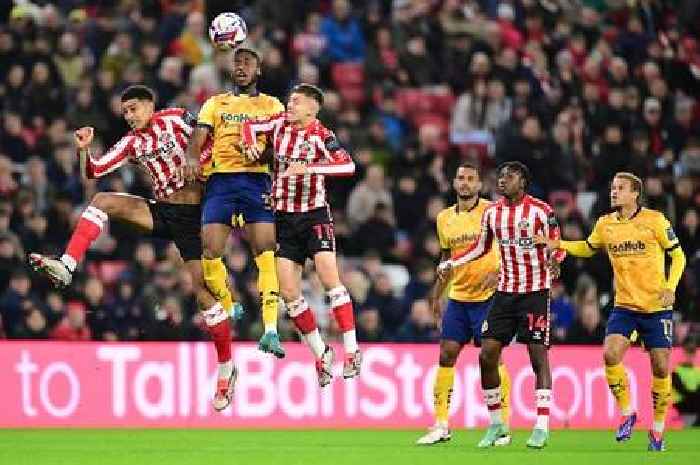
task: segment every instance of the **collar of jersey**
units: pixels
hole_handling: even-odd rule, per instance
[[[455,204],[455,213],[459,214],[462,213],[468,213],[472,211],[478,206],[482,199],[478,198],[474,205],[470,208],[466,210],[462,211],[459,210],[459,203]]]
[[[509,200],[504,196],[503,197],[503,204],[509,207],[516,207],[524,203],[526,199],[528,196],[528,194],[524,194],[522,198],[518,201],[516,202],[512,202]]]
[[[628,219],[624,219],[620,218],[620,216],[619,212],[616,212],[616,215],[615,215],[618,222],[625,221],[630,221],[636,217],[641,211],[642,207],[640,206],[638,206],[636,210]]]
[[[236,96],[246,95],[250,97],[255,97],[259,95],[259,92],[257,88],[252,93],[248,94],[243,94],[239,86],[234,86],[232,92],[230,93],[232,93]]]

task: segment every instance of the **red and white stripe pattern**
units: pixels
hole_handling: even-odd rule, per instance
[[[104,225],[108,222],[108,215],[103,211],[93,206],[89,205],[83,212],[81,216],[85,219],[91,222],[97,226],[100,230],[104,229]]]
[[[487,208],[482,217],[482,227],[479,239],[468,249],[452,258],[454,267],[476,259],[482,256],[491,249],[492,241],[497,240],[500,251],[500,268],[498,290],[502,292],[523,294],[549,289],[551,285],[551,275],[546,263],[549,256],[545,246],[536,246],[533,239],[535,235],[544,235],[553,239],[560,237],[560,232],[552,209],[547,203],[526,194],[518,204],[512,204],[505,199],[501,199]],[[559,263],[563,260],[565,253],[559,249],[553,256]]]
[[[246,121],[243,126],[243,136],[245,144],[252,146],[260,134],[264,134],[272,143],[275,155],[272,194],[276,211],[292,213],[306,212],[327,206],[325,183],[325,176],[351,176],[354,172],[355,166],[349,154],[339,146],[333,132],[323,126],[319,121],[315,120],[301,130],[287,120],[285,112],[266,119]],[[282,175],[291,163],[302,162],[307,168],[307,174],[284,177]]]
[[[160,199],[168,196],[184,186],[185,181],[180,172],[180,168],[185,162],[185,153],[190,135],[197,120],[184,109],[180,108],[170,108],[154,113],[146,129],[132,130],[123,137],[102,156],[98,160],[89,155],[87,162],[87,175],[92,178],[99,178],[112,172],[127,162],[137,163],[147,170],[152,179],[155,197]],[[211,141],[207,141],[204,151],[211,151]]]

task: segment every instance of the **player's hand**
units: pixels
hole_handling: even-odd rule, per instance
[[[495,271],[486,274],[484,278],[483,283],[484,289],[490,289],[494,288],[498,285],[499,277],[499,272]]]
[[[547,261],[547,268],[549,269],[551,276],[552,279],[555,280],[559,278],[561,273],[561,268],[560,264],[554,257],[550,257]]]
[[[533,238],[534,243],[537,245],[545,245],[548,249],[553,250],[558,249],[560,245],[560,241],[557,239],[551,239],[543,235],[535,235]]]
[[[187,158],[185,163],[181,166],[181,173],[186,182],[194,182],[198,180],[201,174],[201,167],[198,160],[194,160]]]
[[[297,162],[293,162],[289,166],[281,176],[282,177],[287,177],[297,175],[303,175],[307,173],[307,168],[303,163]]]
[[[83,150],[89,147],[94,137],[94,127],[83,127],[78,129],[74,133],[74,139],[79,149]]]
[[[249,146],[244,144],[243,145],[242,149],[244,154],[248,161],[253,162],[259,160],[262,155],[255,144]]]
[[[662,308],[666,308],[670,307],[674,304],[675,300],[675,294],[672,290],[668,289],[662,289],[659,295],[659,298]]]
[[[451,260],[447,260],[442,262],[438,265],[437,270],[438,278],[442,280],[448,279],[451,273],[451,271],[454,265]]]

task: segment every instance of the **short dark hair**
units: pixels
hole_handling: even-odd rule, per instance
[[[496,173],[498,173],[507,168],[511,170],[517,171],[525,182],[525,187],[526,191],[530,184],[531,180],[531,175],[529,170],[526,165],[518,161],[510,161],[502,163],[498,168]]]
[[[121,95],[121,103],[131,99],[146,100],[153,102],[155,102],[156,99],[154,91],[148,87],[143,85],[132,85],[125,89]]]
[[[458,165],[457,170],[461,169],[459,168],[471,169],[475,171],[476,171],[478,177],[481,178],[481,171],[478,165],[472,162],[468,161],[463,161]]]
[[[317,87],[311,84],[303,83],[297,85],[292,89],[291,94],[298,93],[306,96],[316,100],[320,107],[323,105],[324,95],[322,91]]]

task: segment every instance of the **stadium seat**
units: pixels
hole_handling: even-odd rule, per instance
[[[353,106],[358,107],[363,105],[365,101],[366,97],[364,86],[348,85],[346,86],[338,87],[338,91],[343,100]]]
[[[348,62],[346,63],[337,63],[332,65],[331,74],[332,79],[336,87],[341,88],[348,86],[364,86],[364,63]]]
[[[416,113],[425,112],[430,110],[430,103],[424,92],[421,89],[409,88],[398,90],[396,97],[396,101],[397,113],[402,116],[409,118]]]

